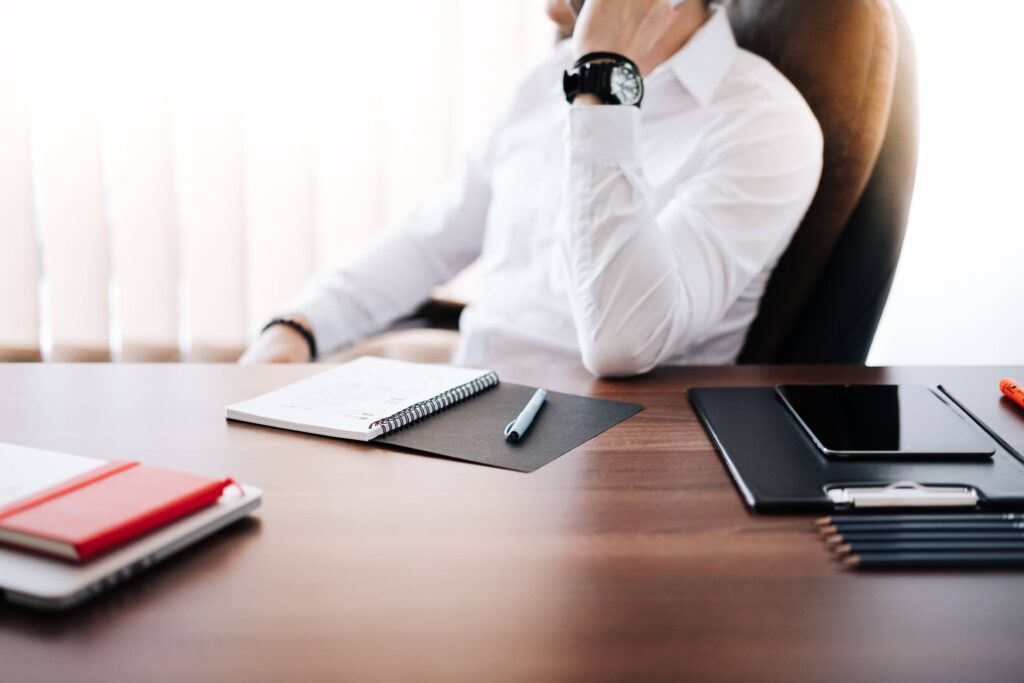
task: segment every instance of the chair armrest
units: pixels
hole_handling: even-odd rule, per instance
[[[428,328],[446,330],[458,330],[460,316],[465,307],[465,303],[447,300],[430,298],[410,315],[398,321],[393,329]]]

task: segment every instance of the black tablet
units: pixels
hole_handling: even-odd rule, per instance
[[[989,458],[996,452],[992,440],[935,391],[927,387],[914,385],[781,385],[776,387],[776,392],[824,455],[836,457],[867,457],[910,458],[930,457]]]

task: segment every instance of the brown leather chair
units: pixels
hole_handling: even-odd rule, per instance
[[[862,364],[866,360],[899,260],[915,178],[917,157],[917,105],[915,56],[911,36],[903,16],[892,0],[724,0],[739,44],[770,61],[802,92],[821,124],[825,136],[824,167],[820,186],[805,218],[775,270],[739,359],[741,363],[795,363]],[[411,320],[432,328],[457,329],[461,304],[430,300]]]
[[[900,10],[892,0],[727,0],[726,4],[740,45],[770,60],[802,93],[821,123],[825,140],[823,175],[814,201],[772,277],[739,359],[744,363],[864,363],[892,284],[901,249],[915,180],[917,157],[917,103],[915,54],[909,29]]]

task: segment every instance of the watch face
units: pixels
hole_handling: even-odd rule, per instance
[[[610,89],[612,94],[618,98],[622,105],[636,105],[641,101],[643,94],[642,78],[629,64],[622,64],[613,69],[610,78]]]

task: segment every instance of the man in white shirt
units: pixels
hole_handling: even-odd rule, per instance
[[[345,265],[311,281],[243,356],[243,362],[308,361],[317,350],[328,352],[378,332],[422,303],[436,287],[479,257],[483,290],[460,319],[460,340],[452,362],[483,366],[502,360],[580,363],[598,377],[640,374],[660,364],[725,364],[736,360],[771,273],[813,198],[821,172],[823,137],[814,116],[796,89],[766,61],[737,47],[724,9],[689,0],[676,9],[670,0],[587,0],[575,23],[573,38],[558,45],[553,55],[524,80],[486,144],[468,159],[456,180],[418,209],[399,230],[390,232]],[[575,19],[564,0],[549,0],[551,17],[568,24]],[[641,90],[642,102],[631,104]]]

